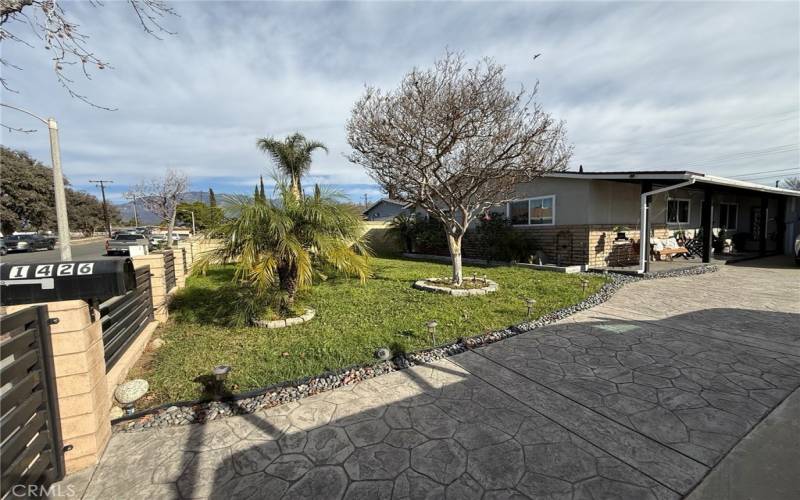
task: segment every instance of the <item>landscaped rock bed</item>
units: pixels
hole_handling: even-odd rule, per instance
[[[601,287],[599,291],[572,306],[555,311],[529,322],[524,322],[505,329],[466,338],[430,349],[397,356],[391,360],[379,362],[366,366],[356,366],[303,379],[287,382],[236,396],[232,399],[221,401],[188,401],[164,405],[113,421],[115,431],[132,431],[157,427],[164,427],[209,421],[228,416],[251,413],[263,409],[298,400],[311,395],[417,365],[427,363],[514,336],[555,322],[583,310],[591,308],[606,301],[625,284],[641,280],[696,275],[717,271],[718,267],[714,265],[702,265],[689,268],[640,276],[608,274],[610,281]]]
[[[438,293],[449,294],[455,296],[470,296],[483,295],[497,291],[498,287],[497,283],[491,280],[485,278],[481,279],[464,279],[462,285],[459,286],[453,285],[452,280],[444,278],[430,278],[423,280],[419,280],[414,283],[413,287],[420,290]]]

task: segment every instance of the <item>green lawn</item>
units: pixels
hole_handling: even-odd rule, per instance
[[[499,291],[485,296],[457,297],[415,290],[410,286],[414,280],[427,277],[448,276],[450,267],[444,264],[408,260],[376,258],[372,261],[374,276],[363,285],[352,279],[331,278],[300,297],[302,303],[316,309],[316,317],[309,323],[282,329],[234,328],[221,326],[217,309],[224,299],[216,290],[231,279],[232,268],[220,266],[211,270],[207,276],[192,276],[173,301],[170,321],[156,332],[166,343],[150,357],[144,358],[130,375],[149,380],[152,395],[147,405],[201,397],[200,386],[194,379],[209,372],[215,364],[230,364],[233,368],[229,380],[235,391],[245,391],[354,364],[373,362],[374,349],[384,346],[411,351],[429,347],[430,343],[425,324],[430,319],[438,320],[437,343],[506,327],[524,320],[526,308],[523,298],[532,296],[537,302],[534,315],[538,316],[580,301],[583,295],[579,276],[510,267],[485,268],[466,265],[464,275],[469,278],[474,271],[500,283]],[[602,276],[592,276],[587,294],[593,293],[604,283]]]

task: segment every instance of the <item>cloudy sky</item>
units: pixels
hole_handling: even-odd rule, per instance
[[[800,8],[797,3],[637,3],[513,2],[426,3],[376,2],[174,2],[179,17],[166,22],[175,35],[158,40],[143,33],[126,3],[110,0],[98,9],[85,2],[60,2],[91,38],[88,42],[99,56],[111,62],[113,69],[94,72],[89,82],[75,72],[76,88],[95,102],[119,109],[110,113],[69,98],[54,78],[47,52],[20,27],[16,28],[34,47],[3,42],[3,56],[23,69],[3,71],[19,95],[3,91],[1,100],[59,120],[64,171],[74,185],[95,192],[87,180],[99,177],[113,180],[112,197],[118,201],[128,185],[172,167],[189,173],[193,189],[249,193],[259,174],[267,174],[272,166],[254,146],[258,136],[284,136],[297,130],[328,145],[331,153],[314,156],[312,180],[338,186],[356,200],[380,195],[364,170],[348,162],[344,126],[352,105],[367,84],[392,89],[412,66],[428,66],[447,48],[463,51],[469,60],[490,56],[505,65],[509,86],[540,84],[539,100],[549,112],[566,121],[569,139],[575,146],[572,169],[582,164],[587,171],[639,169],[687,169],[771,183],[800,166]],[[26,150],[49,165],[47,132],[22,116],[3,111],[3,124],[40,129],[36,134],[2,133],[2,144]]]

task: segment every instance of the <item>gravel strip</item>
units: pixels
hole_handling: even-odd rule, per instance
[[[113,421],[115,432],[133,431],[204,422],[230,416],[252,413],[263,409],[298,400],[322,392],[399,370],[445,358],[474,348],[489,344],[556,322],[580,311],[589,309],[608,300],[616,291],[626,284],[642,280],[697,275],[717,271],[718,267],[714,265],[702,265],[689,268],[638,276],[608,273],[609,281],[595,293],[575,305],[552,312],[530,322],[523,322],[505,329],[465,338],[438,347],[400,355],[390,360],[364,366],[356,366],[307,378],[282,383],[249,393],[235,396],[235,400],[195,402],[180,402],[147,410],[130,418]]]

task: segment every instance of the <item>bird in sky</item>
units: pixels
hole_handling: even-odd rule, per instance
[[[534,60],[538,58],[540,55],[541,57],[541,53],[538,53],[534,55],[533,58]]]

